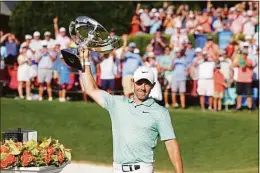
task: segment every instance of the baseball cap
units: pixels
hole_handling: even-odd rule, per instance
[[[136,82],[142,79],[147,79],[152,85],[155,81],[154,73],[151,68],[143,66],[142,66],[140,67],[135,71],[133,76],[134,80],[134,82]]]
[[[153,52],[149,52],[147,55],[147,57],[154,57],[155,56]]]
[[[201,52],[202,52],[202,49],[199,47],[198,46],[195,50],[196,53]]]
[[[58,30],[61,32],[66,32],[66,29],[63,27],[62,27]]]
[[[249,47],[249,43],[248,42],[244,42],[243,47]]]
[[[249,40],[253,38],[249,35],[246,35],[245,38],[245,40]]]
[[[208,36],[208,40],[213,40],[213,37],[212,36]]]
[[[25,39],[32,39],[32,36],[28,34],[26,34],[25,37]]]
[[[50,36],[52,34],[48,31],[47,30],[44,34],[44,36]]]
[[[157,13],[157,9],[156,8],[152,8],[151,12],[155,13],[156,11]]]
[[[128,47],[133,48],[137,47],[135,46],[137,45],[133,42],[130,42],[128,45]]]
[[[39,36],[40,36],[40,32],[39,31],[35,31],[33,34],[34,37]]]

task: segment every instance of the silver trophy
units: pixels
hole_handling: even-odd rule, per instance
[[[75,19],[75,21],[71,21],[70,25],[69,26],[69,31],[71,38],[77,46],[77,48],[75,49],[65,49],[61,50],[61,52],[66,63],[70,66],[75,68],[79,70],[83,69],[78,56],[78,49],[81,48],[88,49],[89,51],[93,51],[103,53],[108,53],[112,51],[114,49],[119,47],[120,46],[119,39],[117,36],[111,37],[106,29],[99,23],[95,20],[91,18],[84,16],[80,16]]]

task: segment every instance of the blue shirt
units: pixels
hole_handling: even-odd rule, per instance
[[[69,79],[70,71],[69,67],[65,64],[65,62],[60,61],[60,62],[57,66],[57,71],[59,74],[60,80],[60,84],[64,84],[65,83],[69,84]]]
[[[6,48],[5,46],[1,46],[0,52],[1,50],[1,55],[2,59],[5,59],[7,57],[7,53]]]
[[[185,73],[187,65],[185,57],[180,57],[182,58],[175,58],[172,63],[174,64],[173,73],[172,71],[173,77],[172,75],[172,80],[179,81],[187,80],[186,79],[186,75]]]
[[[122,74],[123,76],[128,75],[133,75],[135,71],[138,67],[143,65],[143,63],[140,55],[138,54],[133,53],[128,51],[128,52],[125,53],[125,58],[123,62],[123,70],[122,68],[123,73]]]
[[[193,62],[193,58],[194,58],[196,54],[195,53],[195,49],[193,48],[191,49],[186,49],[185,55],[186,57],[187,66],[189,67],[192,63]]]
[[[12,56],[17,56],[18,54],[18,47],[15,42],[9,43],[11,42],[6,41],[5,44],[6,49],[7,53],[7,56],[11,55]]]

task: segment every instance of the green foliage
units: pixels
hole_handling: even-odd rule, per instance
[[[180,146],[185,172],[190,173],[249,173],[257,172],[258,164],[258,118],[257,111],[251,114],[246,111],[236,113],[232,112],[213,112],[209,111],[202,113],[199,107],[193,107],[185,110],[175,109],[170,109],[170,113],[174,129]],[[36,130],[40,139],[47,136],[57,139],[67,147],[72,149],[72,155],[74,160],[83,160],[91,162],[97,162],[111,165],[112,161],[112,141],[111,122],[107,111],[96,104],[86,104],[82,102],[70,102],[60,103],[57,101],[50,102],[46,101],[41,102],[33,101],[18,100],[1,98],[1,132],[10,129],[17,129],[17,127]],[[155,161],[156,172],[166,171],[170,172],[173,168],[168,156],[163,142],[159,141],[156,148]]]
[[[37,30],[42,33],[48,30],[54,33],[53,22],[53,18],[58,15],[59,19],[59,27],[63,26],[67,28],[72,20],[74,20],[78,16],[88,16],[95,19],[99,22],[107,29],[115,28],[117,33],[120,35],[123,33],[127,33],[130,25],[131,18],[135,8],[134,3],[129,1],[122,2],[112,1],[107,2],[97,1],[75,1],[71,2],[53,1],[26,1],[22,2],[18,2],[13,11],[9,24],[13,32],[19,36],[23,36],[28,33],[32,33]]]

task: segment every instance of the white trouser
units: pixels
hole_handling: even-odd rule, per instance
[[[142,163],[128,164],[124,165],[118,164],[114,162],[113,163],[113,173],[126,173],[124,172],[133,173],[154,173],[154,168],[153,163]],[[138,168],[139,166],[139,170]],[[128,166],[129,165],[131,166]]]

